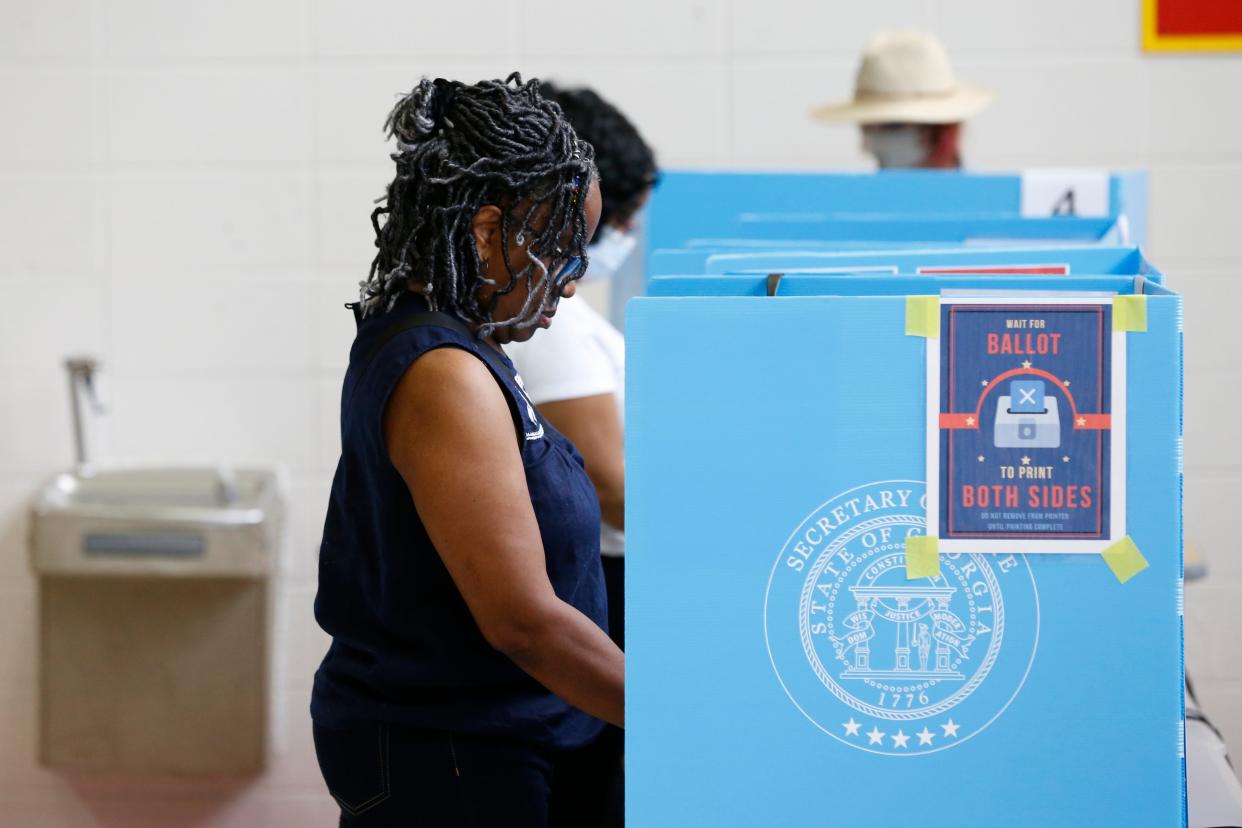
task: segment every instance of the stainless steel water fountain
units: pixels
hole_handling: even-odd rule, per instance
[[[55,476],[39,493],[33,505],[30,534],[32,566],[40,581],[41,751],[46,764],[64,768],[202,773],[252,772],[262,768],[266,756],[271,615],[271,579],[277,568],[285,510],[280,475],[272,468],[235,468],[227,464],[112,467],[98,464],[87,446],[86,415],[102,411],[95,390],[96,359],[68,359],[74,430],[75,468]]]

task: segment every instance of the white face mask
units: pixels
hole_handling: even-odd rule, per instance
[[[923,129],[917,125],[908,125],[900,127],[864,130],[863,145],[864,150],[875,157],[880,168],[917,168],[926,162],[929,151],[924,140]]]
[[[610,279],[619,271],[635,248],[637,240],[634,236],[611,226],[605,228],[599,235],[598,239],[588,247],[589,265],[587,271],[581,279],[585,282],[598,282]]]

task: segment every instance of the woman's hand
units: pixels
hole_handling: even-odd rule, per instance
[[[486,640],[552,692],[590,714],[622,727],[624,715],[624,655],[601,629],[579,611],[557,597],[548,578],[542,541],[531,503],[510,409],[494,377],[478,358],[458,348],[440,348],[423,355],[406,372],[388,401],[383,428],[390,460],[406,482],[422,522]]]

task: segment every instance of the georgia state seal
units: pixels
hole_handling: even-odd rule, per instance
[[[837,495],[810,514],[787,539],[773,566],[765,600],[765,636],[774,671],[788,696],[808,720],[835,739],[867,752],[892,755],[924,754],[950,748],[981,732],[1000,716],[1018,694],[1033,663],[1040,631],[1037,587],[1025,557],[1015,555],[941,554],[939,577],[908,580],[905,572],[905,538],[925,533],[925,483],[895,479],[863,485]]]

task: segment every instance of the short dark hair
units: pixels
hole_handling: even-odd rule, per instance
[[[546,82],[543,86],[543,95],[559,105],[580,138],[592,145],[595,151],[595,164],[599,171],[601,192],[603,202],[599,229],[611,223],[628,221],[638,209],[645,192],[658,181],[658,170],[654,153],[633,124],[615,107],[590,88],[561,88]]]
[[[412,282],[420,284],[430,306],[478,325],[480,337],[500,326],[528,327],[535,324],[561,261],[584,252],[588,243],[585,204],[594,170],[592,146],[578,139],[561,109],[541,96],[537,78],[525,83],[516,71],[505,80],[489,80],[470,85],[443,79],[423,80],[397,103],[385,122],[386,133],[397,140],[396,173],[372,219],[378,249],[367,278],[359,285],[363,313],[388,309]],[[504,264],[510,276],[508,285],[500,285],[488,302],[480,302],[478,293],[483,284],[499,285],[483,272],[473,232],[473,216],[486,204],[501,208]],[[524,279],[529,289],[526,304],[513,319],[493,319],[498,297],[512,291]],[[514,274],[508,251],[511,239],[530,253],[530,263]],[[573,233],[568,249],[559,248],[566,229]],[[553,258],[549,267],[540,259]]]

